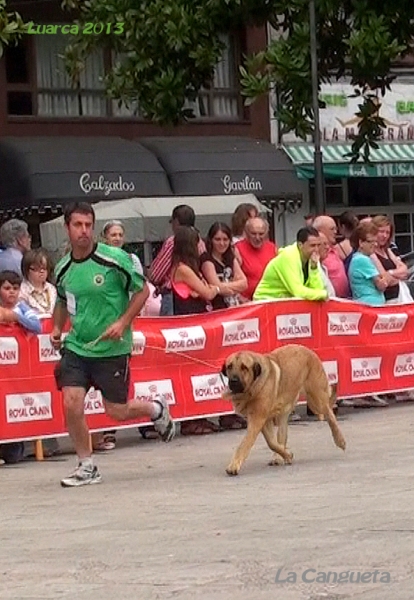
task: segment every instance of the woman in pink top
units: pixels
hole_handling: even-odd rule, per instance
[[[260,280],[267,265],[277,254],[277,248],[275,244],[267,239],[269,227],[267,222],[259,217],[247,220],[245,228],[245,238],[235,245],[235,254],[247,279],[248,285],[242,296],[245,301],[251,301],[255,290]]]

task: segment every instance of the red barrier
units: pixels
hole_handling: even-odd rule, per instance
[[[131,397],[149,400],[159,393],[167,395],[174,419],[186,419],[204,415],[217,415],[231,412],[231,405],[221,399],[223,383],[219,375],[222,363],[230,353],[242,349],[266,352],[286,343],[300,343],[314,349],[322,359],[331,382],[338,382],[338,397],[346,397],[410,389],[414,388],[414,304],[373,308],[350,302],[332,300],[325,303],[285,300],[277,302],[257,303],[203,315],[166,318],[139,318],[134,323],[134,347],[131,362]],[[1,381],[0,408],[0,441],[31,439],[66,434],[61,396],[54,386],[53,369],[59,356],[51,347],[49,337],[51,322],[45,319],[41,336],[25,334],[18,326],[0,326],[0,375]],[[84,403],[90,429],[97,430],[135,426],[139,422],[115,423],[105,415],[100,393],[91,388]]]

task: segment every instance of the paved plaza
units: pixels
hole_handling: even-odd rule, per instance
[[[116,452],[97,457],[104,479],[103,484],[76,489],[62,489],[59,484],[60,477],[67,475],[75,462],[72,454],[42,463],[26,462],[14,467],[0,467],[1,502],[0,593],[1,600],[305,600],[413,600],[414,591],[414,405],[404,404],[385,409],[349,411],[339,421],[349,447],[345,454],[334,446],[327,423],[297,423],[290,427],[290,445],[296,460],[291,467],[267,467],[270,452],[261,438],[238,478],[228,478],[224,469],[243,432],[228,432],[193,438],[179,437],[169,445],[140,439],[136,431],[123,432]],[[332,580],[341,573],[352,571],[346,582],[334,584]]]

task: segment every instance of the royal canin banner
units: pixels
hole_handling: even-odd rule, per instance
[[[148,401],[162,394],[170,404],[172,416],[178,420],[232,413],[232,405],[221,397],[226,383],[220,375],[222,364],[228,355],[239,350],[248,350],[265,353],[285,344],[298,343],[314,349],[322,360],[330,382],[338,384],[338,398],[353,397],[376,393],[414,389],[414,304],[374,308],[347,301],[309,302],[298,300],[283,300],[275,302],[255,303],[207,314],[164,318],[139,318],[134,321],[134,341],[131,362],[131,398]],[[52,324],[50,319],[43,319],[41,335],[28,334],[16,325],[0,325],[0,441],[24,440],[67,434],[61,395],[56,389],[53,372],[60,355],[52,349],[49,339]],[[135,426],[143,421],[115,423],[105,415],[103,399],[99,391],[90,388],[85,400],[85,411],[91,431]]]

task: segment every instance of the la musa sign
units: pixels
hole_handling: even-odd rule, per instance
[[[324,163],[324,176],[328,178],[347,178],[368,177],[372,178],[385,177],[414,177],[414,163],[404,162],[399,163],[385,163],[373,165],[353,163],[335,164]],[[298,176],[303,179],[311,179],[314,175],[314,169],[313,165],[300,165],[296,167]]]

